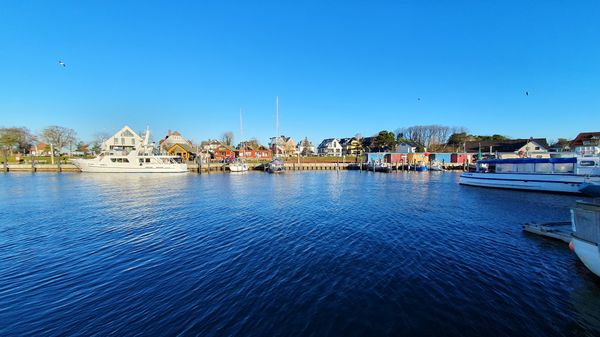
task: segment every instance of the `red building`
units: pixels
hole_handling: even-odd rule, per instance
[[[232,147],[225,145],[226,144],[221,144],[213,150],[213,159],[221,160],[230,158],[231,159],[235,158],[235,152],[236,150]]]
[[[450,155],[451,161],[451,163],[457,163],[462,164],[467,163],[467,164],[471,162],[470,158],[472,158],[472,154],[464,153],[453,153]]]
[[[243,149],[237,149],[236,152],[238,158],[243,159],[251,159],[268,160],[272,160],[272,151],[264,146],[260,145],[258,146],[254,146],[246,147]]]

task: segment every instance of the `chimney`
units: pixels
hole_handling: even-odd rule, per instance
[[[171,136],[172,134],[172,132],[169,128],[168,132],[168,136]]]

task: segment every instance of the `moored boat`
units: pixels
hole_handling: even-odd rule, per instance
[[[274,159],[266,165],[266,168],[267,172],[272,173],[280,173],[284,171],[285,169],[285,167],[284,162],[280,159]]]
[[[147,130],[144,140],[140,147],[131,151],[103,151],[96,157],[92,159],[82,159],[80,158],[71,160],[73,164],[79,168],[82,172],[99,173],[184,173],[188,171],[187,165],[181,162],[181,158],[177,156],[163,155],[157,153],[152,145],[149,144],[149,130]]]
[[[588,269],[598,276],[600,276],[600,250],[599,246],[600,240],[600,200],[598,199],[592,202],[584,201],[577,201],[576,206],[571,209],[571,217],[573,233],[571,242],[569,246]]]
[[[525,158],[481,160],[477,162],[474,172],[461,173],[460,184],[473,186],[553,192],[584,194],[595,196],[600,196],[600,157],[573,157],[569,158]]]

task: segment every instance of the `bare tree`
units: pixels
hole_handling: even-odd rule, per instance
[[[229,146],[232,146],[234,138],[234,136],[233,132],[229,131],[225,132],[224,132],[221,137],[221,141],[225,144]]]
[[[68,146],[72,147],[76,141],[76,134],[75,130],[59,126],[49,126],[43,130],[41,135],[43,139],[54,147],[54,150],[59,152],[64,148]]]
[[[10,128],[0,128],[0,147],[6,158],[9,153],[16,152],[26,153],[29,152],[35,141],[35,138],[27,128],[23,127],[14,127]]]

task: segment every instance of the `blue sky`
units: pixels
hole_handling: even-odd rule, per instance
[[[91,140],[96,132],[116,132],[124,123],[139,131],[149,125],[158,139],[169,129],[178,130],[193,141],[217,137],[231,129],[239,141],[239,108],[244,106],[244,129],[246,137],[256,137],[264,142],[275,133],[275,95],[279,96],[280,132],[298,139],[308,136],[314,143],[328,137],[367,136],[383,130],[418,124],[438,124],[467,127],[474,134],[503,134],[513,137],[574,137],[578,132],[600,130],[600,1],[472,1],[328,1],[289,2],[175,1],[3,1],[0,10],[0,126],[27,126],[35,132],[50,124],[74,128],[82,139]],[[60,67],[56,61],[64,60],[68,67]]]

